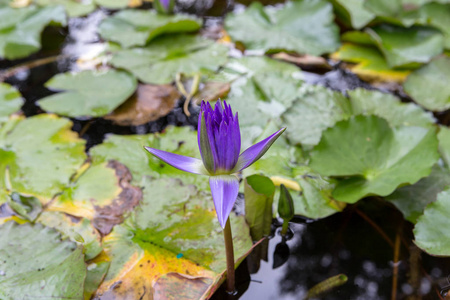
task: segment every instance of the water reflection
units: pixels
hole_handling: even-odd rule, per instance
[[[365,299],[391,299],[393,280],[393,265],[394,249],[377,230],[381,230],[393,241],[399,225],[403,227],[404,242],[400,249],[400,260],[397,264],[398,270],[396,299],[438,299],[441,291],[445,294],[450,287],[446,277],[450,270],[450,259],[429,257],[412,244],[411,224],[404,223],[398,211],[382,202],[370,199],[358,205],[359,213],[355,213],[354,207],[326,219],[306,224],[291,224],[295,234],[291,240],[286,240],[277,234],[268,242],[267,259],[259,261],[258,271],[252,275],[249,287],[239,299],[303,299],[311,288],[321,282],[339,274],[346,274],[349,282],[331,289],[325,294],[321,295],[319,299]],[[376,229],[366,220],[360,214],[366,214],[380,228]]]

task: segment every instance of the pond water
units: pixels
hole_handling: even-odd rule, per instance
[[[237,270],[238,286],[238,296],[227,295],[222,288],[211,299],[233,299],[252,300],[277,299],[284,300],[303,299],[314,285],[339,274],[345,274],[348,278],[347,282],[320,293],[320,299],[359,299],[363,300],[392,299],[392,293],[396,294],[398,299],[446,299],[446,287],[450,284],[446,278],[450,273],[450,260],[432,257],[420,251],[412,241],[412,225],[405,221],[397,209],[376,197],[367,199],[349,207],[343,212],[318,221],[296,218],[290,223],[292,234],[287,241],[280,236],[278,219],[273,223],[273,237],[259,245]],[[96,32],[97,24],[111,11],[99,10],[84,18],[72,18],[69,23],[69,36],[65,30],[46,29],[43,39],[52,39],[53,48],[43,50],[25,60],[17,61],[0,61],[0,71],[10,70],[20,64],[52,55],[59,55],[54,61],[30,69],[16,70],[4,80],[17,87],[26,100],[22,110],[27,117],[42,113],[41,109],[35,104],[36,100],[53,93],[44,87],[44,83],[57,73],[78,70],[79,66],[75,61],[79,56],[90,57],[105,49]],[[183,97],[172,112],[158,120],[139,126],[118,126],[102,118],[87,120],[73,119],[73,130],[79,133],[87,142],[87,148],[100,144],[108,133],[124,135],[160,132],[169,125],[196,127],[199,107],[190,106],[191,116],[187,117],[182,110]],[[334,65],[331,70],[309,70],[303,72],[303,80],[308,83],[321,85],[342,92],[360,87],[371,89],[376,89],[339,65]],[[212,31],[221,21],[221,16],[233,9],[242,9],[241,4],[235,5],[230,1],[180,1],[178,9],[207,17]],[[448,118],[448,112],[434,115],[445,124]],[[282,1],[266,1],[266,4],[274,4]],[[404,101],[409,101],[405,95],[400,95]]]

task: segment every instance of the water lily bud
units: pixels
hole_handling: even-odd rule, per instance
[[[280,195],[278,205],[278,213],[282,219],[286,221],[290,221],[294,216],[295,211],[294,210],[294,206],[292,197],[289,192],[287,188],[282,184],[280,186]]]
[[[175,0],[154,0],[153,5],[157,12],[163,14],[172,14],[173,12],[174,7],[175,3]]]

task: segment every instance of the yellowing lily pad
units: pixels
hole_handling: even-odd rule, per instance
[[[0,269],[2,273],[0,280],[0,298],[10,300],[28,298],[53,299],[82,299],[86,270],[82,248],[68,240],[61,240],[60,234],[54,229],[37,224],[33,225],[29,223],[21,225],[11,221],[0,226],[0,258]]]
[[[74,216],[87,218],[92,221],[95,227],[103,234],[109,233],[114,225],[121,223],[123,220],[123,215],[137,205],[142,196],[140,189],[130,185],[131,175],[126,167],[119,163],[114,161],[91,166],[53,201],[47,210],[64,212]]]
[[[65,73],[56,75],[46,83],[46,87],[56,90],[64,90],[64,92],[55,94],[44,98],[37,102],[44,110],[72,117],[96,117],[103,116],[111,112],[121,104],[127,100],[134,92],[137,86],[137,82],[135,78],[127,73],[113,70],[106,71],[85,71],[78,73]]]
[[[321,142],[311,151],[311,168],[320,174],[326,176],[344,177],[337,185],[333,193],[333,198],[344,202],[353,203],[366,196],[373,195],[387,196],[393,192],[399,185],[414,184],[420,179],[429,175],[432,167],[439,158],[437,151],[438,144],[435,129],[409,126],[390,128],[386,120],[373,116],[357,116],[341,122],[323,132]]]
[[[206,299],[221,283],[225,269],[225,255],[222,230],[216,217],[211,194],[199,192],[192,186],[187,186],[174,179],[163,179],[155,180],[144,178],[144,197],[140,208],[123,224],[115,227],[113,232],[104,239],[105,252],[111,257],[111,266],[107,275],[96,295],[99,299],[108,299],[116,297],[134,299],[146,296],[151,298],[170,288],[177,289],[169,291],[173,295],[183,295],[190,288],[189,297],[193,299]],[[243,216],[237,217],[232,213],[231,220],[234,242],[235,256],[238,264],[252,247],[249,231]]]
[[[60,118],[54,115],[42,114],[30,118],[8,121],[0,130],[0,162],[0,188],[6,188],[24,195],[33,195],[45,203],[62,190],[69,184],[70,178],[82,164],[86,158],[84,147],[85,141],[78,138],[77,134],[70,130],[72,124],[68,119]]]
[[[23,104],[24,100],[17,89],[5,83],[0,83],[0,122],[6,121],[10,115],[18,111]]]
[[[199,30],[201,26],[201,20],[195,17],[181,14],[171,15],[166,15],[160,14],[155,11],[143,10],[123,10],[114,15],[103,20],[99,27],[99,32],[102,37],[107,40],[119,43],[122,47],[126,48],[134,46],[144,46],[149,42],[158,36],[165,34],[170,34],[188,32],[193,32]]]
[[[399,70],[391,69],[380,51],[376,47],[346,43],[336,52],[331,55],[332,59],[340,60],[354,64],[348,66],[349,69],[363,79],[372,82],[387,82],[392,81],[402,83],[411,71],[407,70]]]
[[[112,58],[111,63],[113,66],[127,70],[133,74],[140,80],[146,83],[161,84],[165,84],[170,83],[174,80],[177,73],[183,73],[187,75],[191,75],[197,73],[216,71],[221,65],[226,64],[228,48],[225,46],[195,35],[174,35],[172,36],[166,36],[156,39],[146,47],[118,51]]]

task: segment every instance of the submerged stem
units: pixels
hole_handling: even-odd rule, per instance
[[[230,219],[228,217],[225,227],[223,231],[224,232],[225,248],[226,252],[227,270],[227,292],[232,293],[236,292],[235,291],[235,266],[234,253],[232,235],[230,223]]]

